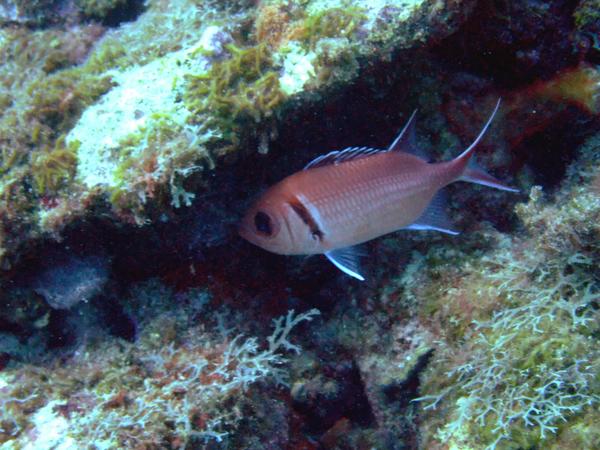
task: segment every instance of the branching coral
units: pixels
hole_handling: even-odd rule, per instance
[[[474,436],[489,449],[497,448],[500,443],[528,447],[556,432],[560,426],[575,414],[600,402],[600,390],[595,375],[600,368],[600,356],[592,336],[597,330],[599,318],[594,306],[600,299],[600,290],[596,282],[586,275],[593,262],[583,255],[575,255],[564,262],[539,265],[533,254],[525,265],[529,273],[523,276],[522,266],[513,266],[517,270],[511,270],[512,260],[494,261],[506,267],[500,272],[489,276],[487,281],[509,302],[517,305],[496,312],[490,320],[476,323],[471,333],[466,336],[467,343],[458,351],[448,348],[444,356],[439,355],[434,371],[439,373],[428,380],[425,389],[430,390],[434,385],[437,392],[418,399],[426,403],[425,409],[435,409],[441,401],[455,401],[455,411],[437,435],[440,440],[461,442],[468,435],[471,440]],[[446,377],[438,377],[446,370]]]

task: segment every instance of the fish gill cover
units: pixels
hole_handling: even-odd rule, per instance
[[[66,0],[38,1],[0,0],[0,445],[4,448],[182,448],[573,449],[600,449],[599,417],[600,255],[600,81],[599,4],[597,0],[524,2],[393,0],[227,0]],[[476,137],[499,97],[502,105],[476,152],[479,165],[521,191],[519,195],[458,183],[447,188],[447,212],[458,237],[427,231],[400,231],[369,243],[363,259],[364,284],[350,279],[319,258],[271,255],[240,240],[236,226],[243,212],[266,189],[325,153],[350,147],[386,148],[416,108],[418,142],[429,161],[450,161]]]

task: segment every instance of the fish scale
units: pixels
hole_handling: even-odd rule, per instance
[[[335,230],[335,233],[325,233],[325,248],[331,248],[364,242],[386,233],[406,227],[420,216],[433,194],[441,184],[446,184],[454,178],[453,173],[440,183],[435,170],[430,169],[428,164],[415,158],[411,155],[399,153],[384,153],[370,157],[364,161],[355,161],[355,168],[350,162],[331,167],[328,174],[320,174],[317,170],[302,172],[296,189],[303,189],[299,186],[309,186],[304,193],[305,198],[320,211],[321,225],[324,230]],[[407,166],[421,166],[410,176],[405,173]],[[323,189],[332,194],[320,195]],[[424,198],[428,201],[414,201]]]
[[[492,114],[474,142],[456,158],[448,162],[430,163],[421,158],[414,141],[414,112],[404,128],[388,149],[379,150],[365,147],[350,147],[344,150],[330,152],[313,160],[303,170],[289,176],[266,191],[256,204],[251,207],[240,224],[240,235],[249,241],[271,252],[282,254],[325,254],[334,265],[350,276],[363,280],[360,270],[356,245],[400,229],[433,230],[455,234],[435,196],[445,186],[456,181],[466,181],[509,191],[517,192],[473,164],[474,149],[489,126],[499,106],[499,100]]]

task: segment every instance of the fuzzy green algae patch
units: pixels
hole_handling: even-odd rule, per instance
[[[87,178],[78,176],[80,164],[79,149],[83,147],[82,156],[97,135],[89,134],[80,140],[67,137],[89,108],[120,83],[132,67],[141,67],[165,55],[173,54],[185,46],[189,48],[197,42],[202,31],[200,25],[208,13],[190,2],[179,2],[167,11],[162,2],[148,2],[146,12],[135,21],[109,31],[96,24],[65,29],[50,27],[36,31],[16,26],[0,30],[0,265],[7,268],[31,239],[43,235],[58,235],[63,226],[83,213],[90,197],[103,192],[84,182]]]

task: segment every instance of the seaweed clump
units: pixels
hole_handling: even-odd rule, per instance
[[[357,30],[360,24],[365,21],[367,17],[362,8],[352,7],[348,8],[337,8],[325,9],[307,17],[297,32],[297,39],[301,41],[309,48],[314,48],[320,39],[329,38],[351,38]]]
[[[263,43],[244,48],[231,44],[225,45],[231,56],[223,61],[214,62],[207,74],[187,76],[188,84],[184,99],[187,107],[192,113],[191,122],[202,123],[211,128],[215,128],[220,134],[217,155],[223,155],[239,148],[243,135],[250,132],[255,137],[268,136],[269,131],[273,129],[273,119],[285,96],[279,85],[279,74],[273,67],[273,60],[268,45]]]
[[[36,153],[32,156],[31,171],[35,189],[41,195],[56,195],[60,188],[65,188],[73,178],[75,174],[77,162],[77,143],[66,145],[63,136],[56,143],[54,148],[48,152],[40,152]]]
[[[259,139],[259,151],[267,152],[269,140],[275,137],[277,115],[285,100],[312,77],[311,89],[332,84],[333,81],[348,80],[349,76],[336,76],[342,73],[356,74],[358,66],[350,39],[366,17],[360,8],[330,8],[308,15],[285,9],[275,4],[265,4],[260,7],[254,25],[254,44],[247,46],[236,43],[229,43],[224,46],[229,55],[227,59],[214,60],[207,73],[187,76],[187,85],[184,97],[185,105],[192,113],[190,121],[194,124],[202,124],[217,131],[219,135],[214,144],[217,155],[224,155],[239,149],[251,139]],[[281,66],[286,73],[287,68],[304,71],[301,86],[290,89],[282,86]]]
[[[0,263],[4,268],[9,267],[16,248],[33,233],[40,231],[35,223],[41,210],[59,201],[55,195],[71,192],[76,164],[76,147],[65,145],[64,137],[84,109],[111,87],[110,76],[101,76],[82,63],[94,42],[102,33],[102,29],[96,26],[88,26],[75,31],[66,31],[51,29],[31,32],[23,29],[8,29],[0,31],[0,59],[1,65],[0,99],[3,109],[0,119],[0,151],[2,162],[0,173],[0,221],[4,222],[0,228]],[[48,203],[49,196],[55,199]]]

